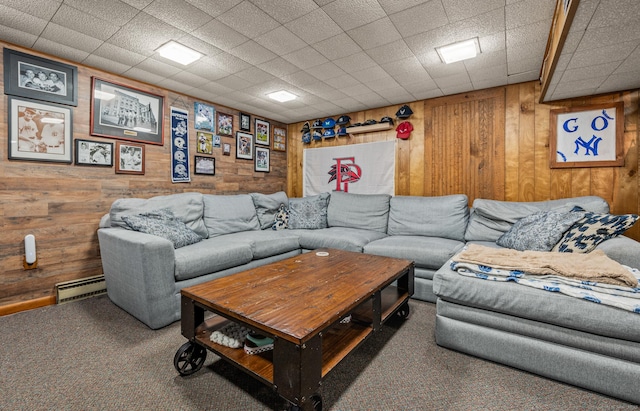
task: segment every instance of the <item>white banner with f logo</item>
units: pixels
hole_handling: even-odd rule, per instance
[[[348,145],[322,148],[305,149],[303,155],[303,196],[310,196],[325,192],[340,191],[361,194],[385,194],[394,195],[395,167],[395,141]]]

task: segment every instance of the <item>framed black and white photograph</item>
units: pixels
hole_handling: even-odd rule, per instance
[[[72,109],[67,106],[56,105],[33,100],[14,97],[8,97],[9,114],[8,118],[9,140],[9,151],[8,156],[10,160],[29,160],[72,163]]]
[[[157,145],[164,145],[163,124],[164,100],[162,96],[146,92],[142,90],[92,77],[92,84],[90,134],[97,136]]]
[[[4,84],[5,94],[74,106],[78,106],[77,89],[77,67],[9,49],[4,48]]]
[[[270,145],[270,123],[266,121],[257,119],[255,121],[255,126],[256,144],[268,146]]]
[[[222,136],[226,136],[233,137],[233,116],[225,113],[217,112],[217,135]]]
[[[109,142],[96,141],[80,139],[75,139],[75,164],[79,165],[102,166],[109,167],[113,166],[113,148],[114,144]]]
[[[255,172],[270,172],[270,149],[256,146],[255,151],[256,151],[255,156]]]
[[[253,135],[245,132],[237,131],[236,134],[236,158],[252,160],[253,158]]]
[[[212,154],[213,142],[213,137],[214,137],[212,133],[203,132],[201,131],[196,132],[197,138],[197,152],[203,154]]]
[[[135,174],[144,175],[145,171],[145,146],[141,144],[124,143],[119,141],[116,144],[116,163],[115,172],[119,174]]]
[[[239,115],[240,119],[240,130],[250,132],[251,118],[249,114],[246,114],[241,112]]]
[[[215,175],[215,158],[211,157],[197,156],[196,154],[195,159],[195,174]]]

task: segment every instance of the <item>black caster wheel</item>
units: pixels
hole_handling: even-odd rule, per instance
[[[188,341],[179,348],[174,357],[174,366],[181,376],[188,376],[198,371],[203,365],[206,359],[207,351],[205,348],[197,344]]]
[[[315,394],[310,397],[310,403],[312,404],[313,408],[314,411],[322,411],[322,399],[320,395],[319,394]],[[289,407],[288,411],[300,411],[303,409],[299,406],[294,404],[290,404]]]
[[[409,317],[410,313],[410,308],[408,303],[406,302],[398,309],[397,314],[398,316],[403,319],[407,319]]]

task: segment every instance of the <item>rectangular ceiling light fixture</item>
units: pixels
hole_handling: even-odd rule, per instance
[[[477,54],[480,54],[480,49],[478,39],[477,37],[475,38],[458,42],[444,46],[436,47],[436,49],[442,61],[447,64],[476,57]]]
[[[159,47],[156,51],[163,57],[184,65],[187,65],[201,58],[202,54],[194,50],[176,42],[172,40]]]
[[[282,90],[280,91],[279,91],[268,94],[268,97],[277,101],[282,102],[290,101],[296,99],[297,96],[287,91],[283,90]]]

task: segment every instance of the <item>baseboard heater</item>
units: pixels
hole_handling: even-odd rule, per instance
[[[58,283],[55,285],[56,291],[57,304],[75,301],[99,295],[106,293],[106,285],[104,275],[96,275],[98,276],[89,277],[81,279]]]

